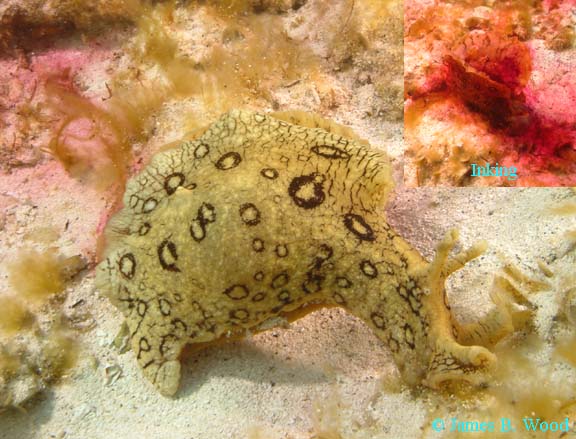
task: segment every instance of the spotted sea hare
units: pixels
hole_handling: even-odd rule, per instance
[[[278,316],[290,320],[320,306],[341,306],[366,322],[378,337],[388,345],[407,384],[436,387],[449,380],[482,381],[496,357],[487,349],[513,328],[505,299],[497,298],[497,307],[482,322],[461,326],[451,314],[444,288],[445,277],[482,252],[481,244],[453,258],[448,256],[458,237],[451,231],[439,246],[435,260],[430,264],[388,226],[382,211],[393,184],[387,155],[355,137],[349,129],[304,113],[265,114],[234,110],[220,117],[200,135],[156,154],[146,168],[129,181],[123,199],[124,207],[110,221],[105,231],[106,251],[97,269],[97,285],[125,315],[132,349],[146,378],[164,395],[176,394],[181,374],[180,354],[185,345],[210,342],[267,328]]]

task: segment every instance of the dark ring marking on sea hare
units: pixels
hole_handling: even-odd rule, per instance
[[[277,297],[279,301],[285,304],[289,304],[289,303],[293,302],[291,298],[290,292],[287,290],[283,290],[278,293]]]
[[[410,325],[406,323],[403,328],[404,330],[404,337],[407,344],[411,349],[415,349],[415,345],[414,334],[412,329]]]
[[[360,262],[360,268],[363,274],[369,278],[373,279],[377,277],[378,275],[378,271],[375,265],[371,262],[367,260],[364,260]]]
[[[185,334],[188,330],[188,328],[185,322],[178,318],[171,319],[171,323],[175,331],[179,331]]]
[[[165,316],[169,316],[171,313],[171,305],[169,301],[163,298],[158,300],[159,307],[161,314]]]
[[[228,152],[221,156],[215,164],[216,168],[220,170],[229,170],[234,168],[238,166],[242,160],[241,155],[236,152]]]
[[[203,203],[198,210],[198,219],[204,224],[212,223],[216,221],[216,212],[215,208],[212,204],[208,203]]]
[[[279,174],[277,170],[273,168],[265,168],[261,170],[260,173],[263,177],[269,179],[269,180],[273,180],[277,178]]]
[[[177,189],[179,187],[183,185],[185,181],[185,177],[183,173],[175,172],[166,177],[164,183],[164,189],[168,195],[172,195]]]
[[[140,236],[144,236],[150,231],[151,227],[150,223],[146,222],[139,228],[138,233]]]
[[[200,220],[196,218],[192,222],[190,226],[190,233],[192,237],[196,242],[200,242],[201,241],[205,238],[206,234],[206,227],[204,223]]]
[[[131,279],[134,277],[136,268],[136,261],[134,255],[131,253],[127,253],[121,257],[118,263],[119,270],[123,277],[127,279]]]
[[[330,159],[347,159],[351,156],[347,152],[340,149],[334,146],[326,145],[319,145],[311,148],[312,152],[322,157]]]
[[[264,272],[260,271],[259,271],[255,273],[253,277],[255,281],[262,281],[264,278],[265,277]]]
[[[324,177],[316,173],[312,173],[312,174],[295,177],[291,182],[287,192],[297,206],[306,209],[312,209],[322,204],[325,199],[325,195],[323,185]]]
[[[378,328],[382,330],[386,329],[385,328],[385,320],[383,316],[379,313],[375,312],[373,312],[370,317],[374,325]]]
[[[319,292],[322,288],[321,284],[324,279],[323,277],[309,272],[307,275],[307,279],[302,283],[302,287],[303,291],[307,294],[313,294]]]
[[[249,291],[247,287],[243,285],[232,285],[224,291],[224,295],[225,293],[230,299],[235,300],[241,300],[249,296]]]
[[[355,214],[349,213],[344,216],[344,223],[347,229],[350,231],[360,239],[364,241],[375,241],[375,236],[373,230],[361,216]]]
[[[288,284],[289,280],[289,276],[287,272],[285,271],[274,277],[270,285],[271,287],[275,289],[280,288]]]
[[[349,288],[352,286],[352,282],[348,279],[345,277],[337,277],[336,280],[336,285],[341,288]]]
[[[140,358],[140,354],[143,352],[149,352],[151,349],[151,347],[146,337],[142,337],[139,341],[139,345],[138,343],[139,349],[138,356],[136,357]]]
[[[414,296],[412,292],[410,292],[408,298],[408,302],[412,310],[416,315],[420,315],[420,311],[422,306],[422,302]]]
[[[140,200],[139,199],[136,195],[134,195],[134,194],[130,196],[129,201],[129,205],[131,208],[135,208],[138,204]]]
[[[326,244],[321,244],[319,248],[318,256],[315,257],[313,263],[314,269],[317,270],[321,269],[325,262],[330,259],[333,255],[333,248]]]
[[[148,305],[146,302],[139,300],[136,309],[137,313],[140,317],[144,317],[148,309]]]
[[[250,203],[245,203],[240,206],[239,211],[240,216],[242,220],[246,225],[251,226],[256,225],[260,223],[261,216],[259,211],[254,204]]]
[[[254,238],[252,242],[252,247],[254,251],[259,253],[264,251],[265,247],[264,242],[262,239],[258,238]]]
[[[158,201],[154,198],[150,197],[144,203],[142,210],[145,213],[149,213],[153,211],[157,206],[158,205]]]
[[[323,260],[327,260],[331,258],[333,254],[333,248],[326,244],[321,244],[319,248],[319,253],[318,257]]]
[[[196,147],[194,151],[194,154],[195,158],[199,159],[205,157],[209,152],[209,146],[204,143],[202,143]]]
[[[275,251],[276,255],[280,258],[284,258],[284,257],[288,256],[289,252],[288,247],[284,244],[280,244],[275,247]]]
[[[252,301],[254,302],[258,302],[264,300],[266,296],[266,293],[264,292],[258,292],[252,297]]]
[[[237,320],[244,321],[245,321],[249,318],[250,314],[248,310],[244,309],[237,309],[235,310],[231,310],[229,313],[230,318]]]
[[[202,241],[206,236],[206,225],[212,223],[216,221],[216,211],[214,206],[208,203],[203,203],[198,209],[196,218],[193,219],[190,228],[190,233],[193,239],[197,242]]]
[[[346,304],[346,300],[344,298],[340,293],[336,292],[332,294],[332,296],[335,302],[340,305],[344,305]]]
[[[175,272],[180,272],[180,269],[176,265],[176,261],[178,260],[178,256],[175,244],[171,241],[165,239],[160,245],[157,250],[158,255],[160,264],[162,268],[168,271]],[[167,258],[171,258],[174,262],[168,262]]]

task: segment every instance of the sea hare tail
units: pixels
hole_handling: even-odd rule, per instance
[[[447,340],[436,344],[436,348],[433,353],[426,378],[423,383],[432,388],[438,388],[443,382],[452,381],[466,381],[474,385],[480,385],[484,384],[488,377],[490,371],[496,362],[496,356],[485,348],[478,346],[464,346],[460,345],[454,341]]]

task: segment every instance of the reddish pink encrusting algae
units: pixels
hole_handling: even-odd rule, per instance
[[[561,95],[573,95],[576,101],[576,81],[566,84],[562,89],[546,87],[534,90],[528,80],[532,71],[532,56],[527,45],[516,40],[512,40],[501,50],[493,50],[493,57],[486,51],[473,46],[463,57],[468,63],[461,62],[449,56],[445,57],[446,73],[445,80],[450,90],[466,103],[469,108],[484,115],[494,129],[498,130],[501,135],[512,137],[515,151],[542,156],[552,156],[564,154],[573,149],[576,133],[574,127],[570,127],[570,121],[576,122],[576,113],[561,122],[541,113],[538,108],[534,108],[533,104],[538,102],[540,107],[553,106],[563,101]],[[566,111],[575,113],[574,108],[566,108]],[[490,38],[483,38],[482,42],[492,41]],[[541,70],[545,70],[545,66],[538,65]]]
[[[510,158],[523,165],[524,169],[535,175],[541,172],[558,172],[567,175],[575,175],[574,164],[576,160],[576,106],[576,63],[573,58],[550,50],[542,40],[523,41],[520,37],[510,35],[493,24],[489,29],[472,29],[451,47],[444,47],[442,58],[431,63],[423,78],[416,82],[412,80],[407,87],[406,96],[410,98],[407,108],[414,108],[415,101],[423,99],[427,102],[456,98],[462,102],[467,110],[482,116],[491,135],[500,138],[501,149],[495,158],[502,163]],[[547,8],[567,7],[561,2],[549,2]],[[421,111],[427,111],[428,105],[420,106]]]

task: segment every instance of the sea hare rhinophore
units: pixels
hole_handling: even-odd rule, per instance
[[[389,227],[383,215],[384,202],[393,184],[387,155],[358,141],[336,133],[352,133],[322,119],[296,114],[269,115],[235,110],[223,115],[198,138],[156,154],[146,168],[127,183],[123,209],[110,220],[105,233],[107,248],[97,271],[97,285],[125,315],[133,351],[144,374],[164,396],[177,393],[181,372],[179,356],[185,344],[204,343],[263,329],[276,317],[294,318],[320,306],[341,306],[365,321],[390,348],[404,379],[410,384],[425,384],[434,387],[447,380],[479,381],[496,358],[487,348],[510,331],[511,318],[503,301],[481,324],[461,325],[451,316],[444,289],[445,277],[482,252],[478,246],[453,258],[448,258],[458,236],[452,231],[440,245],[434,262],[428,263]],[[288,123],[280,118],[306,125]]]

